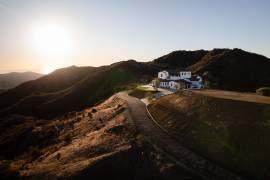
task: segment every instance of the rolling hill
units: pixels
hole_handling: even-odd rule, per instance
[[[115,93],[131,87],[135,84],[149,82],[156,76],[158,71],[166,69],[171,70],[190,70],[194,73],[202,75],[210,88],[253,92],[260,86],[270,86],[269,78],[270,60],[263,56],[237,49],[215,49],[210,51],[203,50],[195,51],[176,51],[149,62],[138,62],[134,60],[122,61],[107,66],[95,67],[79,67],[75,66],[59,69],[38,79],[26,82],[4,92],[0,94],[0,125],[1,133],[0,144],[1,148],[0,169],[0,175],[5,178],[16,177],[34,178],[38,179],[44,175],[48,177],[71,178],[88,178],[89,173],[98,179],[104,176],[104,168],[113,177],[129,178],[135,176],[145,178],[166,177],[170,179],[177,177],[194,177],[189,173],[177,168],[167,160],[161,160],[160,155],[153,151],[149,146],[137,139],[137,132],[133,132],[134,128],[127,119],[125,112],[126,108],[124,102],[114,96],[105,101],[109,97]],[[215,91],[203,94],[211,90],[194,92],[186,91],[164,97],[156,101],[150,106],[150,110],[155,117],[172,135],[177,137],[181,143],[195,152],[237,173],[253,178],[266,179],[270,177],[268,172],[270,164],[264,160],[269,158],[270,145],[268,147],[269,131],[269,104],[270,100],[265,97],[246,93],[236,93],[225,91]],[[63,169],[58,169],[59,163],[64,163]],[[114,166],[115,161],[119,166]]]
[[[148,63],[151,64],[153,66],[158,68],[159,69],[173,69],[171,70],[180,69],[184,69],[196,63],[202,59],[202,58],[209,52],[205,50],[191,51],[187,51],[182,50],[178,51],[174,51],[168,54],[158,58]]]
[[[252,179],[269,179],[270,176],[269,171],[270,164],[266,159],[270,159],[270,147],[268,142],[270,137],[270,128],[269,124],[270,116],[270,97],[264,97],[250,93],[243,93],[227,91],[209,90],[204,90],[200,91],[180,91],[179,93],[166,96],[155,101],[150,105],[149,110],[157,122],[184,145],[201,155],[223,166]]]
[[[64,113],[76,110],[79,110],[85,107],[93,105],[107,98],[116,92],[126,87],[128,84],[138,82],[146,78],[151,72],[150,68],[146,65],[138,63],[132,60],[131,60],[97,68],[89,67],[77,67],[73,66],[68,68],[58,70],[48,75],[34,81],[27,82],[0,95],[0,107],[2,115],[17,113],[27,115],[32,115],[47,118],[51,118]]]
[[[78,110],[98,103],[110,96],[114,93],[126,88],[131,84],[136,83],[145,83],[150,81],[156,75],[158,71],[166,69],[183,69],[190,70],[194,73],[202,75],[210,88],[219,89],[245,91],[254,91],[258,88],[264,86],[270,86],[270,60],[266,57],[238,49],[214,49],[210,51],[203,50],[193,51],[176,51],[149,62],[138,62],[134,60],[122,61],[107,66],[95,67],[78,67],[74,66],[57,70],[50,74],[33,81],[27,82],[5,92],[0,95],[0,116],[16,113],[20,114],[36,116],[46,118],[51,118],[71,111]]]
[[[2,74],[0,74],[0,89],[4,89],[2,90],[13,88],[24,82],[37,79],[38,78],[44,75],[41,74],[32,72],[25,72],[21,73],[13,72],[12,73]]]
[[[203,75],[205,79],[209,81],[213,88],[242,91],[254,91],[258,88],[264,86],[270,86],[270,72],[269,70],[270,66],[270,62],[269,58],[256,54],[243,51],[244,50],[236,49],[231,50],[229,49],[214,49],[205,55],[201,60],[187,68],[193,72]]]

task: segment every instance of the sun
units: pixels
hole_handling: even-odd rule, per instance
[[[40,56],[49,58],[58,57],[69,56],[72,51],[72,36],[69,28],[68,28],[63,25],[56,23],[44,23],[42,24],[36,25],[32,27],[31,34],[31,40],[33,48],[36,54]]]
[[[35,58],[37,62],[42,68],[42,74],[50,74],[53,70],[70,65],[70,62],[74,54],[75,45],[74,44],[74,38],[71,26],[69,26],[60,21],[59,23],[46,21],[39,21],[41,22],[31,24],[28,38],[30,43],[31,51]]]
[[[46,68],[45,66],[42,70],[42,74],[46,74],[45,75],[49,74],[55,70],[55,68],[46,66]]]

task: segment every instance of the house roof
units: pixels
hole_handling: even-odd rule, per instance
[[[190,79],[189,77],[189,80],[194,81],[198,81],[199,79],[198,80],[198,75],[192,75]]]
[[[169,73],[169,75],[174,76],[180,76],[180,72],[176,73]]]
[[[181,79],[179,80],[174,81],[177,82],[183,82],[188,84],[192,84],[191,83],[189,80],[185,79]]]
[[[161,72],[165,71],[169,73],[179,73],[181,71],[179,70],[165,70],[161,71]]]
[[[160,82],[169,82],[170,80],[163,79],[159,79]]]
[[[182,72],[190,72],[192,71],[182,70],[162,70],[164,71],[160,71],[162,72],[166,71],[167,72],[171,75],[175,75],[173,76],[178,75],[179,75],[181,71]]]
[[[163,79],[159,79],[160,82],[172,82],[170,81],[177,82],[185,82],[183,83],[191,84],[191,82],[190,81],[185,79],[175,80],[169,80]]]

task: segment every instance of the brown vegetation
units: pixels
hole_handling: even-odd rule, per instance
[[[87,107],[95,105],[106,99],[116,92],[128,88],[132,84],[141,82],[145,83],[151,81],[158,71],[166,69],[172,69],[176,70],[185,69],[190,70],[203,76],[206,82],[205,84],[210,88],[224,89],[255,92],[257,88],[270,85],[270,60],[266,57],[236,49],[215,49],[210,51],[176,51],[146,63],[132,60],[115,63],[108,66],[94,67],[71,67],[58,70],[37,80],[25,83],[15,88],[0,94],[0,116],[3,116],[14,113],[50,119],[72,111],[79,111]]]
[[[270,116],[270,98],[261,96],[254,94],[223,91],[206,91],[181,91],[177,94],[168,95],[154,102],[150,106],[150,111],[157,121],[174,136],[185,146],[217,163],[243,175],[258,179],[269,179],[270,175],[268,170],[270,166],[269,162],[266,160],[270,158],[270,147],[268,142],[270,137],[270,128],[269,124]]]
[[[72,112],[55,119],[47,120],[36,119],[32,117],[18,116],[10,116],[2,119],[0,123],[1,132],[0,147],[0,174],[3,179],[19,178],[44,179],[57,179],[61,178],[76,179],[101,179],[110,177],[116,179],[161,179],[185,177],[191,177],[188,173],[172,163],[145,141],[143,137],[138,134],[133,123],[127,119],[126,104],[120,99],[114,96],[103,103],[95,107],[86,109],[80,112]]]
[[[194,64],[188,67],[190,71],[203,75],[206,80],[210,83],[210,88],[239,91],[251,91],[255,92],[257,88],[264,86],[270,85],[270,70],[269,72],[270,64],[270,60],[263,56],[257,54],[246,52],[242,50],[238,49],[214,49],[205,55],[201,60]]]
[[[263,87],[256,90],[256,92],[257,94],[265,96],[270,96],[270,88],[268,87]]]

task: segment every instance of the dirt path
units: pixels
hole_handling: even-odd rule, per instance
[[[201,95],[213,97],[225,99],[235,100],[239,101],[243,101],[259,103],[266,104],[270,104],[270,97],[269,97],[258,95],[254,93],[247,93],[230,91],[216,90],[190,90],[193,92]]]
[[[120,98],[125,100],[128,104],[131,117],[134,122],[138,128],[141,134],[145,136],[149,141],[162,151],[170,158],[176,163],[185,169],[198,176],[202,179],[222,179],[226,180],[235,179],[244,179],[224,169],[219,167],[213,163],[206,159],[194,153],[180,145],[177,141],[172,138],[152,121],[147,111],[145,104],[138,99],[134,97],[129,96],[126,92],[121,92],[117,94]]]

